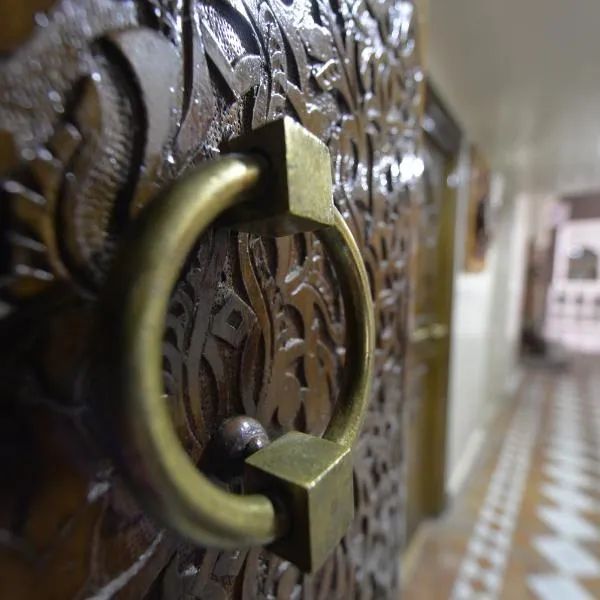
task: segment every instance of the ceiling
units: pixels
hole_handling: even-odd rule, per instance
[[[427,37],[428,41],[428,67],[434,83],[472,140],[477,144],[494,167],[506,172],[520,190],[541,193],[576,193],[600,189],[600,0],[429,0]]]

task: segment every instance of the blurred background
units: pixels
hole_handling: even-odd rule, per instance
[[[409,486],[408,543],[403,562],[405,598],[506,598],[581,599],[600,598],[600,457],[597,426],[600,353],[600,117],[600,44],[596,24],[600,22],[600,3],[590,0],[565,3],[558,0],[454,0],[431,0],[425,8],[426,64],[428,83],[460,135],[448,167],[446,184],[457,190],[449,361],[444,482],[434,491],[420,489],[416,475]],[[415,400],[424,394],[412,393],[408,421],[422,424],[421,450],[408,460],[408,471],[423,469],[422,456],[431,452],[433,424],[441,406]],[[426,139],[436,138],[438,108],[425,111]]]

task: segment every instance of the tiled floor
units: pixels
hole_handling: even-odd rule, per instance
[[[517,397],[507,405],[490,428],[486,448],[463,491],[440,520],[428,527],[416,564],[405,583],[402,600],[600,600],[600,358],[587,357],[576,360],[570,369],[562,373],[528,372]]]

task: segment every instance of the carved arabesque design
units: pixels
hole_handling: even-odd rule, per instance
[[[68,519],[57,524],[43,552],[60,563],[70,556],[68,531],[90,544],[89,561],[62,594],[67,598],[137,597],[150,587],[149,598],[179,599],[188,598],[391,598],[397,594],[396,559],[401,547],[403,506],[400,415],[405,347],[409,193],[400,175],[402,159],[416,152],[421,74],[417,45],[416,18],[412,2],[368,0],[152,0],[136,2],[62,0],[28,41],[1,66],[0,128],[9,133],[16,152],[4,188],[10,219],[7,232],[11,261],[2,285],[15,307],[23,297],[52,292],[57,281],[72,283],[93,300],[84,301],[83,322],[93,322],[94,296],[101,285],[119,235],[162,184],[201,160],[218,156],[221,141],[288,113],[327,143],[331,151],[335,200],[361,246],[371,281],[378,332],[373,399],[356,455],[357,518],[353,529],[318,575],[304,578],[292,566],[262,550],[224,552],[188,548],[155,527],[139,510],[94,444],[85,447],[84,470],[74,467],[70,447],[36,459],[42,469],[56,461],[75,490],[58,504]],[[190,455],[200,462],[208,439],[225,417],[242,412],[259,418],[273,436],[293,428],[320,434],[329,420],[343,366],[344,320],[336,281],[317,238],[305,235],[275,240],[211,230],[183,270],[167,316],[164,349],[165,387],[179,433]],[[44,378],[37,362],[28,357],[23,368],[29,386],[16,392],[19,416],[32,396],[51,410],[31,418],[68,431],[80,453],[79,437],[93,426],[87,411],[86,352],[66,351],[65,362],[71,365],[63,397]],[[44,509],[46,483],[29,491],[31,516]],[[70,322],[79,300],[70,300],[48,318]],[[57,338],[44,330],[33,345],[54,348]],[[14,547],[31,543],[21,528],[11,532]],[[56,442],[42,438],[42,449]],[[66,397],[76,408],[65,410]]]

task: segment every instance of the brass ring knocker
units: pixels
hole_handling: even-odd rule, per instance
[[[357,439],[368,403],[374,352],[374,318],[368,278],[358,246],[332,199],[329,151],[319,140],[288,118],[260,129],[232,149],[244,151],[202,165],[145,208],[124,242],[107,285],[102,307],[102,337],[107,340],[102,360],[103,380],[102,411],[112,435],[111,450],[140,502],[152,517],[196,544],[221,548],[271,544],[274,550],[307,571],[314,571],[339,541],[353,518],[351,447]],[[261,493],[235,495],[217,487],[196,468],[179,441],[164,399],[161,365],[161,344],[169,298],[183,263],[199,237],[220,216],[240,231],[267,231],[276,235],[315,228],[334,266],[342,292],[347,325],[347,357],[339,401],[323,439],[291,432],[248,459],[249,487]],[[315,507],[328,514],[315,527]],[[283,478],[293,482],[278,488],[279,469],[285,470]],[[294,510],[301,504],[304,523],[297,522]],[[284,201],[268,192],[287,195]],[[303,487],[303,476],[311,481]],[[313,470],[308,475],[298,469]]]

